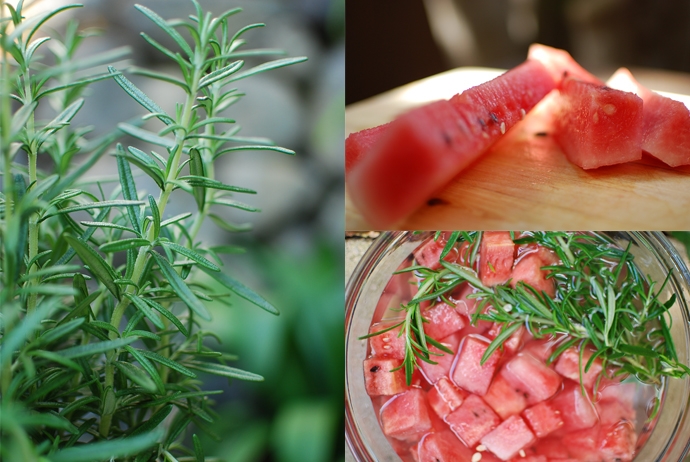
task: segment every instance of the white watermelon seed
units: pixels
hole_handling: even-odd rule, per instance
[[[505,134],[506,130],[506,127],[505,122],[502,122],[500,126],[500,130],[502,134]]]
[[[480,452],[476,452],[472,457],[471,461],[474,462],[478,462],[482,459],[482,455]]]

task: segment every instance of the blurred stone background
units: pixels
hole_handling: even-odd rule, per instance
[[[210,223],[200,233],[205,243],[244,246],[248,251],[226,260],[226,271],[271,301],[282,313],[276,318],[236,298],[231,309],[219,303],[213,307],[214,322],[206,327],[220,335],[221,349],[239,356],[236,366],[265,376],[264,383],[231,382],[214,376],[203,377],[206,388],[225,390],[216,397],[218,417],[211,427],[220,440],[203,435],[206,456],[233,462],[255,461],[316,462],[344,459],[343,386],[343,277],[344,182],[343,163],[344,113],[344,0],[199,0],[202,7],[216,15],[240,5],[244,11],[231,19],[231,34],[249,23],[266,23],[266,27],[246,32],[247,48],[281,48],[291,57],[308,56],[307,62],[237,81],[236,86],[248,96],[225,112],[242,126],[240,135],[270,137],[276,144],[296,151],[296,157],[272,152],[234,152],[220,158],[216,166],[216,176],[224,182],[257,190],[259,194],[241,199],[263,212],[222,211],[230,222],[253,223],[254,231],[230,235]],[[83,55],[92,55],[122,46],[130,47],[131,53],[115,66],[164,109],[173,114],[180,95],[177,87],[127,73],[131,65],[164,72],[175,72],[176,67],[140,37],[142,31],[174,49],[157,26],[135,9],[133,0],[82,0],[84,7],[54,18],[46,24],[59,32],[69,17],[77,17],[82,28],[101,28],[102,34],[84,41]],[[73,122],[93,125],[93,135],[108,133],[117,123],[144,115],[144,111],[111,80],[91,85],[85,105]],[[189,0],[138,0],[165,19],[184,18],[195,11]],[[169,217],[196,207],[190,194],[174,194],[165,216]],[[91,176],[112,177],[118,173],[113,158],[108,155],[90,171]],[[135,177],[139,191],[155,191],[155,185],[144,175]],[[35,9],[74,3],[61,0],[34,1]],[[126,136],[119,141],[142,149],[163,151]],[[152,120],[145,127],[156,132],[163,126]],[[246,62],[245,69],[260,62]]]
[[[483,66],[499,68],[510,68],[525,60],[528,46],[535,42],[566,49],[589,71],[606,78],[619,66],[689,72],[690,67],[690,2],[683,0],[384,0],[373,2],[365,0],[348,0],[347,23],[346,100],[349,104],[418,79],[459,66]]]

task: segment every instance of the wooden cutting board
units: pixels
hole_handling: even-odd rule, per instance
[[[690,230],[690,166],[671,168],[651,157],[644,156],[642,161],[590,170],[584,170],[570,163],[551,136],[553,122],[548,115],[550,102],[548,97],[477,161],[434,195],[428,203],[399,225],[397,229],[421,230],[440,229],[519,229],[656,230]],[[412,107],[452,95],[499,75],[501,70],[477,68],[461,68],[422,80],[346,107],[346,134],[390,121],[398,114]],[[648,73],[644,79],[632,71],[641,82],[651,88],[670,88],[690,94],[690,76],[665,73]],[[346,230],[367,230],[372,229],[351,202],[346,188]],[[682,101],[690,108],[690,97],[680,94],[666,95]]]

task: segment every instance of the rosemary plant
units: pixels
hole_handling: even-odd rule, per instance
[[[552,250],[558,255],[561,264],[543,267],[555,281],[556,294],[553,298],[521,281],[513,288],[508,284],[486,287],[475,272],[477,253],[482,236],[481,232],[453,232],[440,255],[441,269],[436,270],[420,266],[406,268],[400,272],[414,272],[420,277],[419,288],[414,298],[400,309],[406,314],[401,322],[382,331],[373,333],[364,338],[399,327],[406,340],[406,349],[403,364],[409,384],[419,360],[432,363],[434,355],[455,353],[425,333],[421,302],[439,300],[452,304],[448,298],[459,285],[469,283],[476,291],[470,296],[478,301],[472,321],[484,320],[503,324],[501,331],[490,344],[484,356],[483,362],[522,325],[536,338],[551,337],[557,339],[557,346],[548,361],[552,362],[569,347],[576,346],[583,352],[588,345],[595,351],[581,369],[587,370],[596,358],[600,358],[605,368],[611,365],[616,374],[630,374],[645,382],[658,384],[662,377],[681,377],[690,373],[690,369],[678,360],[671,336],[667,312],[675,302],[675,294],[666,301],[660,298],[670,276],[660,283],[645,276],[635,264],[630,248],[620,249],[605,235],[594,233],[587,234],[567,232],[528,232],[512,239],[517,244],[537,244]],[[442,259],[453,247],[464,241],[468,242],[469,266],[446,262]],[[442,353],[433,353],[428,346],[434,345]]]
[[[252,212],[258,211],[236,199],[236,195],[256,193],[246,188],[225,184],[214,178],[214,161],[223,155],[241,149],[295,154],[264,139],[242,137],[234,120],[225,114],[243,95],[232,83],[259,73],[298,63],[307,58],[280,58],[246,69],[243,58],[278,54],[275,50],[245,49],[244,33],[263,24],[254,24],[234,30],[230,24],[240,9],[229,10],[215,18],[203,11],[196,0],[191,0],[195,12],[186,20],[167,21],[143,5],[135,7],[172,39],[172,50],[142,33],[143,39],[179,67],[179,76],[138,69],[136,73],[182,88],[186,96],[169,115],[115,67],[99,73],[94,69],[123,57],[125,49],[86,58],[75,58],[78,47],[88,36],[71,21],[62,37],[42,35],[42,26],[55,15],[81,5],[68,5],[31,17],[23,17],[24,1],[13,7],[5,3],[0,24],[0,139],[2,190],[0,198],[0,458],[5,460],[70,462],[110,460],[155,461],[205,460],[197,436],[192,435],[193,449],[182,444],[189,423],[206,430],[214,417],[209,397],[220,392],[203,390],[198,372],[251,381],[263,380],[259,375],[228,366],[231,356],[212,350],[204,340],[215,335],[199,328],[199,321],[211,319],[205,302],[240,296],[272,314],[279,314],[274,306],[222,270],[221,254],[237,250],[228,246],[206,247],[198,233],[207,218],[229,231],[247,231],[247,226],[230,224],[215,214],[218,208],[231,207]],[[146,109],[151,129],[138,122],[120,124],[111,134],[98,138],[89,136],[89,128],[70,124],[84,103],[84,89],[91,83],[112,78],[114,91],[122,91]],[[103,182],[84,175],[106,152],[115,156],[119,181],[106,195]],[[167,207],[173,193],[193,195],[198,210],[171,217]],[[136,146],[112,145],[124,133],[160,148],[149,153]],[[158,191],[138,190],[137,178],[151,177]],[[53,120],[43,121],[36,115],[38,107],[56,110]],[[224,289],[215,293],[204,280]],[[75,166],[76,155],[86,158]]]

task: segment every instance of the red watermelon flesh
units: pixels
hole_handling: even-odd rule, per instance
[[[582,81],[589,82],[598,85],[602,85],[605,83],[586,70],[577,63],[567,51],[540,44],[533,44],[529,47],[528,54],[528,59],[539,61],[552,73],[554,80],[560,84],[565,77],[572,77]]]
[[[401,364],[401,360],[394,359],[368,358],[363,363],[366,389],[368,394],[372,396],[392,395],[400,393],[404,391],[408,388],[406,384],[405,372],[403,368],[396,370]]]
[[[560,107],[556,122],[555,139],[571,162],[585,169],[590,169],[632,161],[640,160],[642,155],[642,118],[643,104],[641,99],[632,93],[625,92],[572,79],[566,77],[560,90]]]
[[[434,384],[441,378],[449,375],[450,370],[454,360],[455,355],[446,353],[442,351],[434,346],[429,346],[430,355],[430,359],[437,364],[431,364],[424,361],[420,361],[420,367],[425,377],[429,383]],[[439,341],[445,346],[455,353],[457,352],[459,341],[459,336],[455,335],[452,335]]]
[[[459,352],[456,356],[456,360],[453,368],[451,377],[455,384],[464,389],[470,392],[481,396],[485,395],[491,383],[497,366],[501,356],[501,352],[497,349],[491,354],[486,362],[482,365],[481,360],[489,345],[489,340],[480,336],[470,335],[463,339]]]
[[[466,462],[471,460],[473,452],[468,448],[450,431],[446,431],[435,433],[430,433],[424,436],[413,450],[417,457],[415,458],[420,462]]]
[[[404,440],[409,440],[418,437],[431,430],[432,426],[426,401],[426,394],[421,388],[412,388],[407,391],[392,398],[381,408],[380,415],[382,427],[385,434],[393,438]]]
[[[637,82],[628,69],[620,67],[606,83],[612,88],[635,93],[643,99],[642,149],[672,167],[690,164],[690,112],[684,104],[651,91]]]
[[[422,312],[424,319],[430,322],[424,324],[424,328],[425,334],[436,340],[444,338],[464,328],[467,323],[466,318],[453,306],[449,305],[444,302],[440,302],[435,305],[426,309]]]
[[[467,90],[451,101],[438,101],[412,110],[395,119],[368,153],[352,168],[347,176],[348,189],[353,201],[367,221],[375,228],[388,228],[399,222],[427,201],[430,196],[481,155],[548,93],[556,86],[549,72],[537,61],[527,61],[493,80]]]
[[[516,247],[509,232],[505,231],[498,231],[494,232],[485,232],[481,241],[480,248],[480,257],[479,276],[483,284],[487,286],[493,286],[504,283],[509,279],[513,265],[515,250]]]
[[[439,417],[443,418],[460,406],[468,394],[454,385],[447,377],[443,377],[435,383],[433,387],[429,389],[427,396],[430,405]]]
[[[499,425],[501,420],[481,398],[471,393],[460,406],[460,407],[448,415],[445,420],[449,425],[452,431],[469,447],[473,447],[481,438]]]
[[[522,418],[514,415],[502,422],[499,426],[481,438],[481,443],[490,451],[503,460],[506,461],[517,455],[519,451],[531,445],[535,440],[535,436],[530,430]]]
[[[390,123],[366,129],[350,134],[345,141],[345,170],[348,174],[352,167],[358,163],[361,159],[372,147],[376,141],[387,128],[391,124]]]
[[[511,285],[514,289],[519,281],[527,284],[536,289],[539,293],[544,292],[549,296],[553,298],[555,295],[555,289],[554,280],[547,278],[547,272],[541,269],[546,264],[537,253],[530,253],[519,260],[515,266],[511,275]]]

